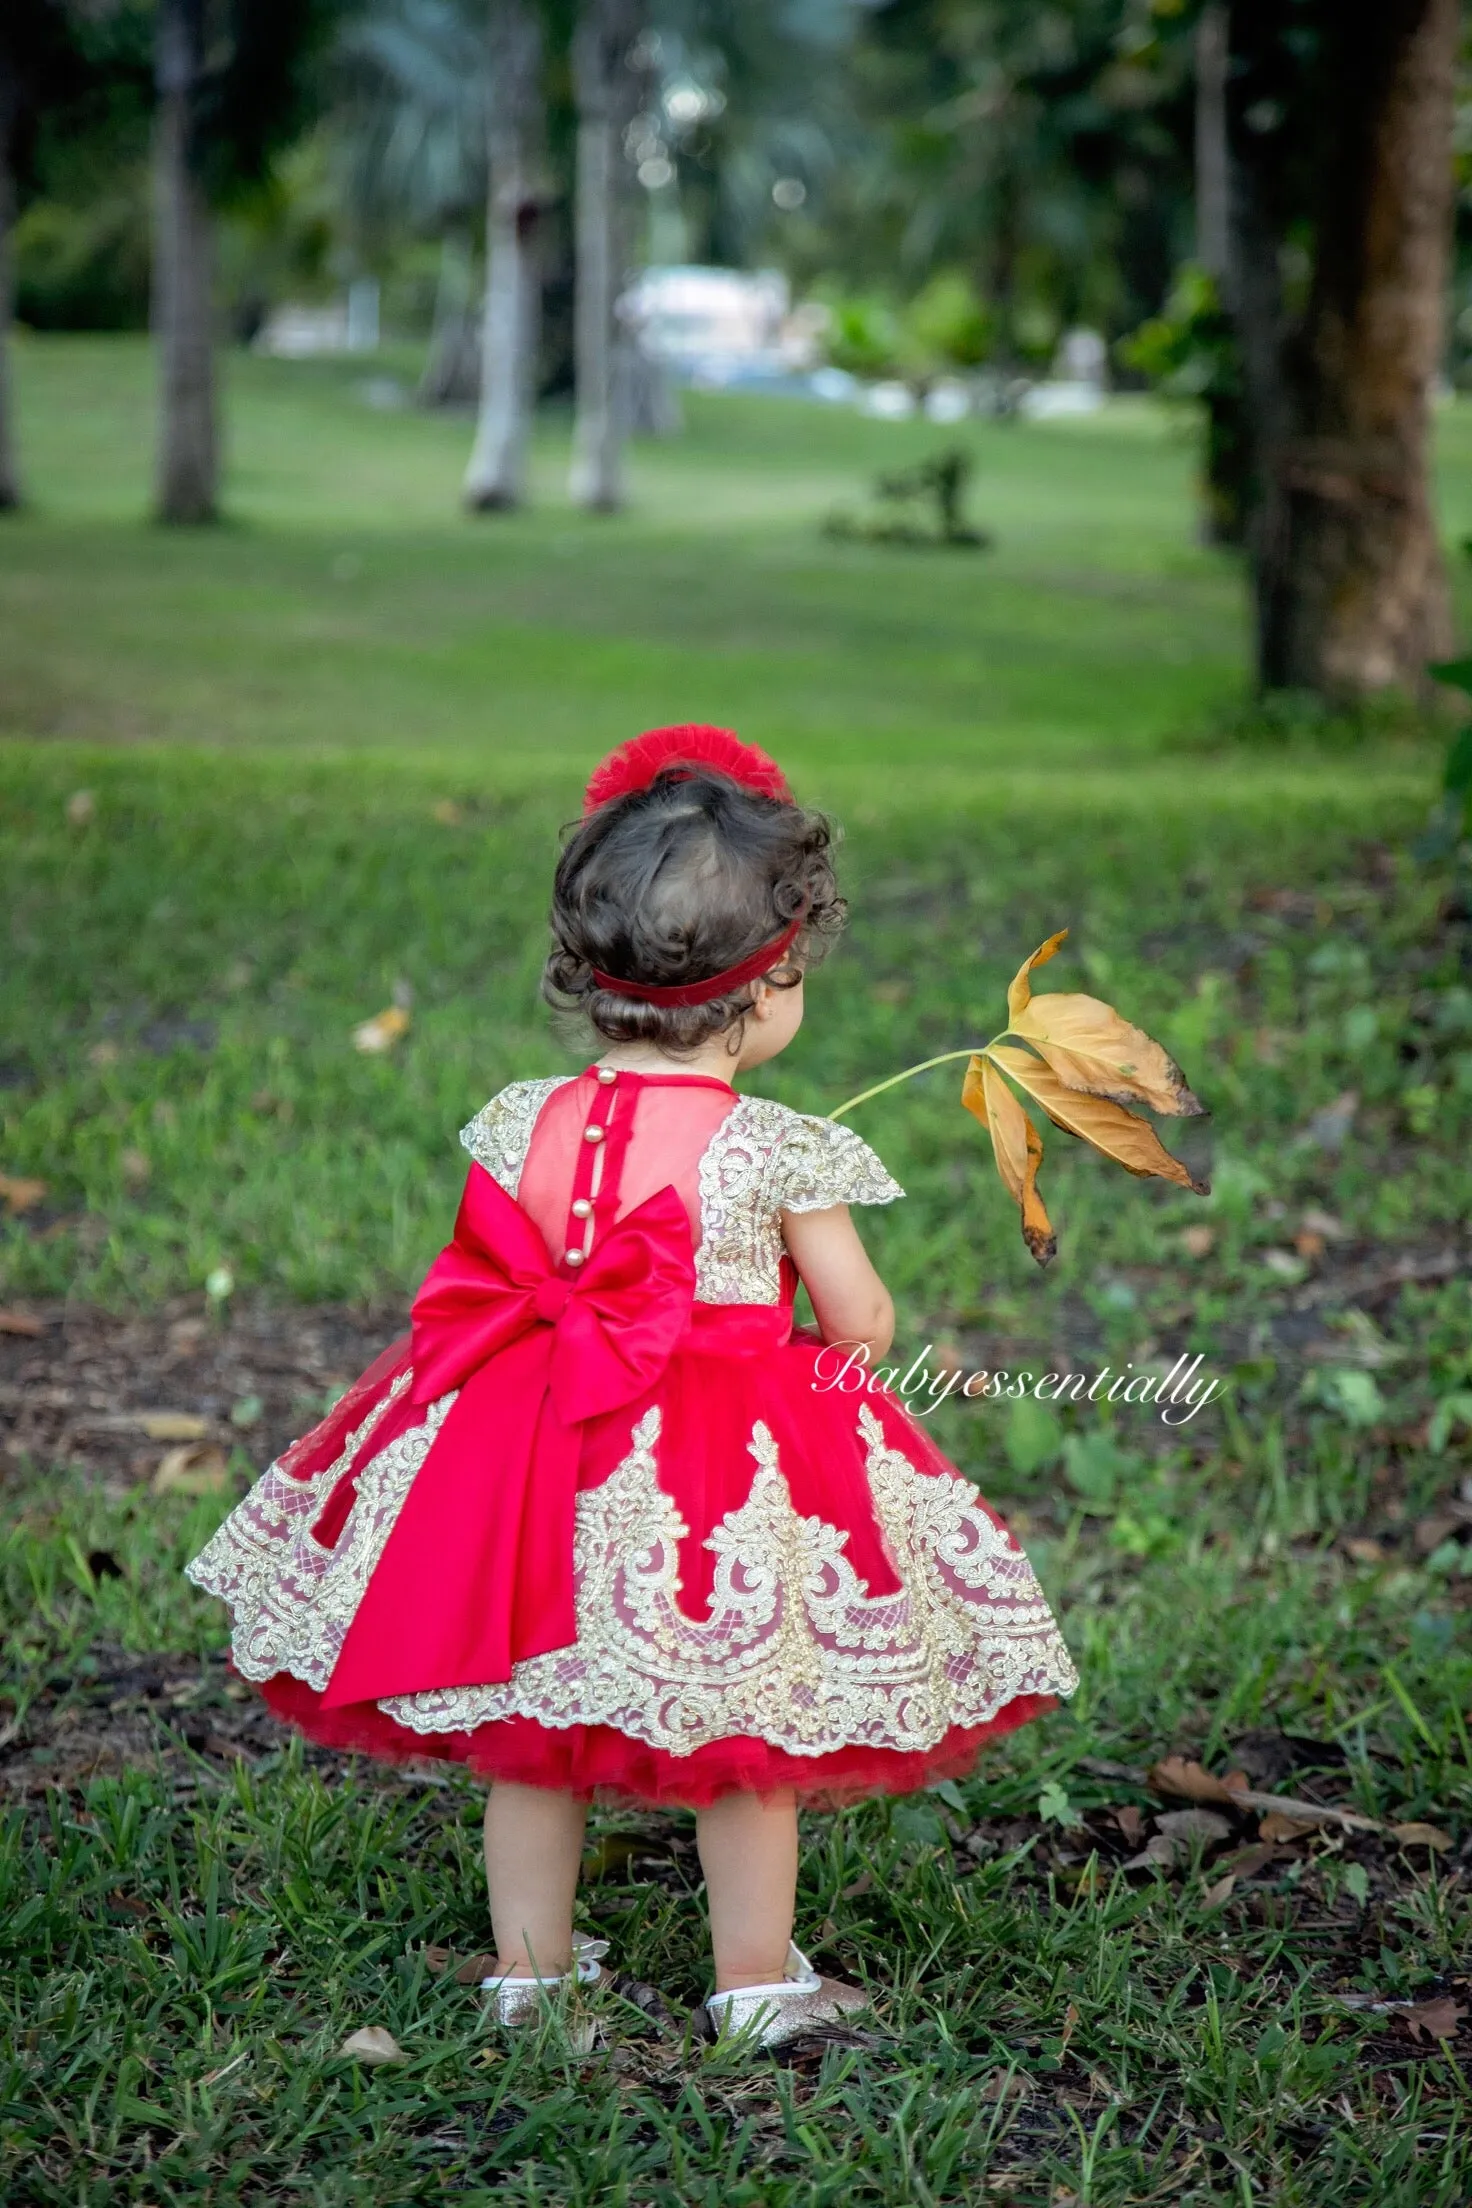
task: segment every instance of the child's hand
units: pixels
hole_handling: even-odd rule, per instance
[[[888,1352],[894,1333],[894,1311],[891,1297],[874,1269],[845,1204],[824,1209],[781,1213],[785,1243],[811,1299],[823,1342],[864,1345],[876,1362]]]

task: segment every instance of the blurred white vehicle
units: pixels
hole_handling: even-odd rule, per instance
[[[694,265],[655,266],[642,271],[622,295],[618,311],[647,357],[659,362],[683,380],[718,387],[784,381],[810,360],[817,338],[802,310],[793,316],[788,280],[777,271],[746,272]]]

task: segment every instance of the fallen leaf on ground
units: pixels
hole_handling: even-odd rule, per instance
[[[199,1415],[165,1409],[139,1411],[135,1415],[136,1423],[150,1440],[179,1442],[199,1440],[209,1431],[207,1421]]]
[[[1387,1562],[1387,1552],[1381,1543],[1372,1538],[1348,1538],[1344,1543],[1345,1553],[1355,1562],[1372,1566]]]
[[[1192,1225],[1183,1230],[1180,1237],[1181,1248],[1188,1256],[1199,1259],[1208,1256],[1215,1247],[1216,1237],[1215,1230],[1208,1226]]]
[[[1347,1830],[1374,1832],[1385,1830],[1379,1821],[1335,1805],[1321,1805],[1293,1797],[1270,1794],[1251,1788],[1242,1772],[1233,1772],[1223,1780],[1205,1771],[1199,1762],[1171,1755],[1155,1765],[1149,1773],[1150,1783],[1160,1792],[1202,1802],[1228,1803],[1235,1807],[1269,1813],[1278,1812],[1311,1825],[1336,1824]]]
[[[1174,1839],[1199,1839],[1205,1842],[1225,1840],[1231,1836],[1232,1828],[1230,1821],[1211,1810],[1198,1808],[1159,1814],[1154,1820],[1157,1830]]]
[[[496,1957],[493,1952],[479,1951],[469,1957],[459,1958],[452,1950],[439,1946],[429,1945],[422,1950],[427,1967],[435,1975],[451,1974],[456,1983],[464,1985],[478,1985],[482,1979],[494,1973]]]
[[[1205,1890],[1202,1896],[1202,1906],[1208,1909],[1220,1908],[1230,1897],[1237,1882],[1237,1873],[1228,1872]]]
[[[1111,1813],[1118,1828],[1127,1841],[1138,1842],[1144,1830],[1144,1812],[1136,1805],[1130,1804],[1117,1807]]]
[[[1326,1246],[1325,1238],[1315,1230],[1301,1229],[1294,1237],[1294,1247],[1299,1257],[1307,1262],[1314,1262],[1323,1256]]]
[[[1181,1851],[1181,1843],[1168,1835],[1156,1834],[1148,1840],[1143,1850],[1120,1866],[1126,1871],[1153,1867],[1170,1868],[1174,1866]]]
[[[65,818],[70,826],[78,828],[88,826],[96,816],[96,801],[94,792],[86,788],[79,788],[68,797],[65,806]]]
[[[1296,1840],[1317,1829],[1315,1821],[1303,1821],[1276,1811],[1262,1817],[1259,1828],[1260,1836],[1263,1841],[1276,1844]]]
[[[872,1872],[866,1869],[842,1891],[841,1898],[848,1900],[859,1898],[873,1890],[875,1883]]]
[[[1168,1756],[1150,1768],[1149,1781],[1158,1791],[1180,1796],[1199,1803],[1230,1803],[1232,1796],[1232,1782],[1208,1773],[1198,1761],[1177,1756]],[[1240,1785],[1246,1786],[1245,1775],[1234,1775]]]
[[[1309,1208],[1301,1216],[1301,1231],[1306,1234],[1313,1234],[1325,1241],[1341,1241],[1347,1238],[1347,1230],[1340,1219],[1323,1209]]]
[[[221,1492],[229,1486],[228,1464],[224,1454],[217,1446],[195,1444],[183,1444],[166,1452],[155,1471],[150,1484],[153,1494],[176,1493],[196,1496]]]
[[[357,1026],[353,1031],[353,1043],[356,1050],[369,1054],[380,1054],[388,1051],[409,1029],[411,1022],[409,1011],[395,1003]]]
[[[0,1174],[0,1202],[4,1203],[12,1216],[18,1216],[36,1207],[45,1198],[49,1185],[42,1179],[26,1177],[14,1177]]]
[[[1075,2004],[1070,2003],[1067,2008],[1061,2035],[1059,2051],[1060,2056],[1067,2051],[1069,2043],[1080,2020],[1079,2011]]]
[[[1004,2072],[1000,2070],[993,2073],[980,2087],[978,2096],[981,2100],[995,2103],[1014,2098],[1031,2098],[1032,2087],[1026,2077],[1020,2072]]]
[[[1277,1847],[1272,1843],[1257,1842],[1250,1844],[1227,1857],[1220,1859],[1219,1867],[1230,1872],[1235,1878],[1244,1879],[1256,1876],[1277,1854]]]
[[[1419,1556],[1428,1556],[1459,1531],[1462,1521],[1457,1517],[1437,1514],[1418,1520],[1413,1530],[1414,1546]]]
[[[358,2029],[345,2039],[338,2051],[340,2057],[352,2057],[370,2065],[397,2062],[406,2059],[403,2051],[391,2033],[384,2027],[373,2025]]]
[[[1455,2037],[1464,2011],[1448,1995],[1428,2001],[1409,2005],[1397,2012],[1398,2020],[1403,2023],[1415,2039],[1424,2034],[1435,2039],[1449,2039]]]
[[[465,816],[460,805],[451,799],[440,799],[431,806],[431,816],[439,825],[454,826],[461,824]]]
[[[146,1154],[135,1148],[126,1148],[120,1155],[120,1169],[125,1183],[132,1188],[140,1188],[147,1184],[151,1176],[151,1163]]]
[[[14,1309],[0,1308],[0,1334],[28,1337],[39,1337],[44,1331],[44,1323],[37,1316]]]
[[[1453,1844],[1452,1836],[1440,1828],[1425,1822],[1413,1821],[1394,1825],[1389,1828],[1389,1836],[1403,1846],[1420,1845],[1441,1853],[1449,1850]]]

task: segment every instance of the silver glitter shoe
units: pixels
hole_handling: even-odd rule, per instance
[[[488,1976],[480,1980],[481,1989],[493,1993],[497,2022],[508,2028],[516,2028],[536,2019],[547,1997],[569,1982],[582,1986],[596,1985],[606,1976],[600,1959],[608,1953],[610,1943],[582,1934],[573,1935],[573,1966],[570,1972],[544,1975],[505,1974]]]
[[[783,1981],[717,1993],[707,1998],[704,2011],[718,2038],[748,2031],[754,2045],[778,2047],[812,2030],[838,2023],[871,2006],[870,1997],[859,1988],[820,1976],[797,1947],[790,1945]]]

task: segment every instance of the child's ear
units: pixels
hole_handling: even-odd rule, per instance
[[[764,981],[757,981],[750,1015],[760,1021],[765,1021],[771,1018],[773,1011],[773,992],[770,985]]]

